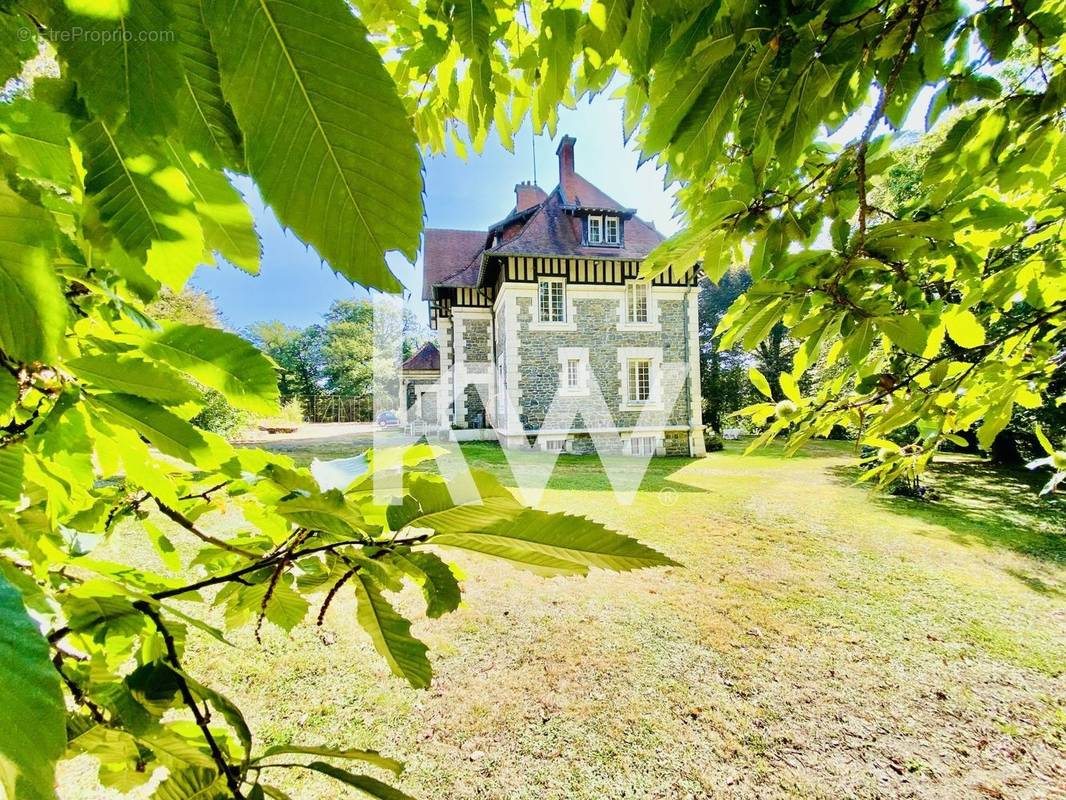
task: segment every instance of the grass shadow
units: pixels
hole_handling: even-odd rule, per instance
[[[990,547],[1007,549],[1051,564],[1066,565],[1066,507],[1060,497],[1039,497],[1039,489],[1045,479],[1027,470],[1002,468],[972,457],[946,456],[932,464],[924,478],[939,496],[934,500],[920,500],[895,496],[885,493],[877,496],[874,501],[882,508],[947,529],[952,540],[965,544],[980,543]],[[1014,575],[1036,591],[1053,594],[1058,592],[1034,576]],[[843,480],[855,481],[860,471],[851,465],[831,468],[831,472]]]
[[[519,482],[511,468],[509,458],[522,463],[532,472],[540,465],[551,472],[546,488],[558,490],[590,492],[614,492],[608,467],[617,477],[637,477],[628,471],[643,472],[636,489],[640,491],[659,491],[667,488],[680,493],[700,492],[704,490],[671,479],[672,475],[696,459],[688,457],[655,457],[648,460],[624,456],[608,456],[606,465],[598,454],[582,455],[560,454],[553,463],[550,454],[538,452],[513,452],[506,454],[497,442],[474,442],[462,444],[462,450],[470,466],[485,469],[495,474],[505,485],[518,486]]]

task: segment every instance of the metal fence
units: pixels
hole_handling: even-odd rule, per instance
[[[357,422],[371,422],[373,418],[373,396],[311,395],[309,396],[287,397],[282,401],[297,400],[301,406],[304,421],[311,423],[336,422],[350,423]]]

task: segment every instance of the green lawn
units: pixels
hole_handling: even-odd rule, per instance
[[[1036,497],[1034,475],[993,471],[977,462],[957,459],[938,465],[931,478],[943,497],[931,505],[887,497],[853,485],[849,446],[823,442],[788,460],[774,452],[742,458],[739,444],[701,460],[654,459],[634,505],[618,504],[596,458],[561,456],[541,506],[586,514],[662,549],[686,567],[548,581],[477,557],[452,554],[466,572],[466,605],[447,618],[414,625],[433,650],[434,685],[422,693],[391,677],[353,621],[351,602],[335,603],[322,630],[306,625],[289,638],[272,628],[259,648],[248,631],[236,634],[237,649],[198,643],[187,667],[241,702],[261,743],[306,742],[375,747],[408,763],[399,785],[418,798],[525,800],[627,798],[1053,797],[1066,783],[1066,504]],[[296,798],[338,798],[336,783],[279,771],[278,782]],[[103,797],[82,762],[66,768],[64,798]],[[514,484],[501,452],[494,444],[464,446],[467,458]],[[323,442],[287,447],[298,458],[350,456],[358,445]],[[413,591],[399,600],[411,614],[422,611]],[[112,547],[140,547],[132,536]]]

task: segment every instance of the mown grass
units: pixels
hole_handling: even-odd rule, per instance
[[[289,637],[271,629],[260,648],[247,632],[235,634],[237,649],[197,642],[187,667],[241,702],[262,745],[299,741],[376,748],[407,761],[400,785],[418,798],[630,798],[1051,797],[1065,785],[1066,718],[1066,513],[1061,499],[1037,500],[1030,474],[996,472],[971,459],[944,460],[930,475],[942,499],[925,503],[879,495],[852,483],[847,445],[820,442],[791,460],[772,450],[742,458],[738,444],[705,459],[653,459],[633,504],[619,503],[601,463],[594,457],[560,456],[539,505],[588,515],[665,551],[685,567],[547,581],[487,560],[449,553],[466,571],[464,607],[445,619],[414,625],[433,650],[435,685],[421,693],[392,678],[355,625],[349,600],[334,606],[322,631],[306,625]],[[297,798],[343,797],[336,785],[302,774],[277,773],[277,783]],[[469,462],[516,484],[504,454],[496,445],[472,444],[462,448]],[[352,455],[362,442],[289,446],[299,460]],[[67,773],[65,798],[101,796],[82,763]],[[136,538],[120,538],[113,546],[152,561]],[[415,593],[404,592],[398,602],[410,614],[421,612]],[[221,517],[220,531],[238,523]]]

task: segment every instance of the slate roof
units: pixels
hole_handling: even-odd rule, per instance
[[[450,229],[426,229],[423,257],[424,282],[423,287],[423,299],[432,300],[434,286],[475,286],[481,255],[487,240],[488,232]]]
[[[520,184],[515,190],[523,192],[522,196],[544,198],[521,211],[516,204],[505,218],[485,231],[427,229],[425,237],[423,299],[432,300],[434,287],[478,286],[485,255],[560,256],[636,260],[643,259],[664,237],[649,224],[635,216],[634,209],[624,207],[573,169],[573,138],[564,136],[560,149],[560,183],[548,194],[529,184]],[[588,246],[582,244],[581,219],[572,212],[579,211],[615,211],[623,218],[623,246]],[[496,241],[495,247],[485,247],[491,241]]]
[[[439,371],[440,367],[440,356],[439,351],[435,344],[429,342],[424,345],[410,358],[402,364],[402,370],[406,370],[413,371],[417,370],[428,371]]]
[[[582,245],[581,220],[567,211],[558,191],[554,191],[514,237],[487,251],[492,254],[509,255],[582,256],[592,258],[643,259],[664,237],[649,225],[635,216],[625,220],[623,224],[623,247]],[[614,205],[598,205],[594,207],[626,211],[603,193],[599,194]],[[574,175],[584,184],[599,192],[581,176]]]

